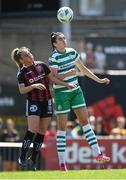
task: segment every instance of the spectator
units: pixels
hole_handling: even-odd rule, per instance
[[[89,68],[90,69],[91,69],[95,68],[95,64],[93,50],[93,44],[90,42],[89,41],[86,45],[86,62],[85,66]]]
[[[75,125],[74,121],[68,121],[66,127],[66,138],[74,138],[72,131]]]
[[[103,49],[102,45],[97,45],[95,49],[94,55],[95,61],[95,68],[100,70],[104,70],[106,67],[106,55],[103,51]]]
[[[94,111],[93,107],[89,106],[87,107],[88,113],[88,115],[91,116],[92,115],[93,116],[94,115]]]
[[[91,115],[89,117],[89,121],[91,126],[95,133],[95,131],[96,120],[95,116]]]
[[[121,70],[125,69],[125,61],[123,59],[119,59],[117,62],[117,67],[120,71]]]
[[[45,140],[46,140],[51,137],[51,138],[55,138],[57,129],[56,121],[52,120],[54,121],[51,121],[49,128],[46,132],[45,135]]]
[[[67,122],[66,137],[69,138],[79,138],[83,136],[83,131],[78,120],[76,119],[73,121],[69,121]]]
[[[1,116],[0,118],[0,129],[2,129],[3,125],[3,120]]]
[[[10,147],[8,148],[3,148],[2,150],[3,166],[3,171],[15,171],[17,168],[17,162],[18,152],[16,148],[12,148]],[[1,141],[4,142],[18,142],[20,139],[18,132],[15,128],[14,121],[11,119],[7,119],[6,122],[6,127],[3,131],[1,135]]]
[[[102,117],[99,116],[96,121],[95,130],[96,135],[99,136],[104,136],[108,134],[105,132],[104,123]]]
[[[126,121],[125,117],[121,116],[119,116],[118,118],[117,116],[116,123],[117,123],[116,127],[111,130],[110,136],[113,137],[121,138],[122,136],[126,136]]]
[[[1,116],[0,118],[0,134],[1,134],[3,127],[3,120]],[[0,151],[0,170],[2,166],[2,158],[1,149]]]
[[[72,130],[72,134],[73,138],[80,138],[84,135],[83,130],[78,119],[76,119],[75,122],[74,128]]]
[[[83,63],[84,65],[86,62],[86,53],[84,52],[80,52],[80,59]]]

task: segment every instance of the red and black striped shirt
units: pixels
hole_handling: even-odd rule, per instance
[[[33,90],[28,93],[27,94],[27,99],[33,101],[48,101],[51,97],[50,91],[49,88],[49,81],[47,76],[50,72],[49,67],[48,69],[47,65],[42,62],[38,61],[34,61],[36,62],[31,66],[29,67],[25,67],[25,66],[20,69],[20,71],[18,71],[17,76],[18,81],[19,85],[22,84],[26,85],[24,86],[29,86],[33,84],[41,83],[45,85],[46,89],[47,90],[43,90],[35,89]]]

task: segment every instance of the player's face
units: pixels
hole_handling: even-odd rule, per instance
[[[23,51],[22,49],[21,57],[22,63],[25,65],[32,65],[34,60],[34,58],[30,51],[26,49],[24,49]]]
[[[64,50],[67,44],[67,42],[65,37],[62,33],[60,36],[59,34],[56,38],[56,40],[55,44],[54,44],[57,50]]]

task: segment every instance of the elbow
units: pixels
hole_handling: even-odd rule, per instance
[[[57,78],[54,73],[53,75],[52,73],[52,76],[50,76],[50,80],[54,83],[56,82]]]
[[[54,84],[56,82],[56,78],[54,77],[52,77],[51,80]]]
[[[26,94],[24,90],[19,90],[20,94],[23,95],[21,94]]]
[[[21,96],[22,94],[26,94],[24,92],[20,91]]]

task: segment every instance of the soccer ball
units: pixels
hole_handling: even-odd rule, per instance
[[[57,16],[58,20],[62,23],[70,23],[73,18],[73,10],[71,8],[67,7],[61,7],[57,12]]]

